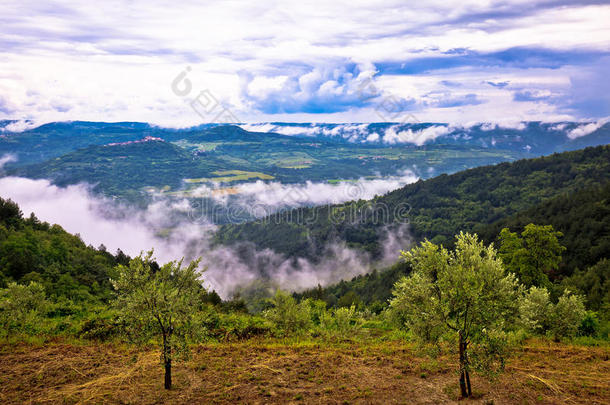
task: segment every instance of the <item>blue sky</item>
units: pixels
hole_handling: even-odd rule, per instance
[[[195,2],[147,1],[20,1],[4,0],[0,22],[0,119],[28,119],[38,123],[58,120],[145,121],[167,126],[186,126],[214,120],[314,122],[364,122],[409,120],[451,122],[596,120],[610,116],[610,85],[607,77],[610,60],[610,1],[535,1],[351,1],[222,1]]]

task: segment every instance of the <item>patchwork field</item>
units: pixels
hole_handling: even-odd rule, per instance
[[[422,354],[414,347],[397,341],[371,344],[348,342],[285,341],[265,339],[233,343],[210,344],[195,346],[191,361],[176,365],[174,369],[174,388],[169,391],[163,390],[163,371],[159,363],[159,353],[151,347],[137,350],[129,346],[106,344],[78,344],[59,341],[43,346],[24,344],[0,346],[0,402],[4,404],[45,403],[213,403],[225,404],[244,403],[312,403],[321,404],[454,403],[458,401],[458,383],[453,356],[443,355],[435,359]],[[475,376],[472,382],[475,395],[472,399],[459,401],[476,404],[509,404],[526,403],[549,404],[605,404],[610,402],[610,349],[559,344],[539,340],[526,343],[507,364],[506,371],[497,381],[491,382]]]

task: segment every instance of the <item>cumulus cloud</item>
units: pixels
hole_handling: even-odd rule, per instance
[[[313,123],[305,125],[282,123],[258,123],[254,124],[244,124],[238,125],[242,128],[249,131],[270,132],[290,136],[321,136],[338,138],[352,142],[359,142],[364,141],[369,134],[369,124],[341,124]]]
[[[30,120],[18,120],[9,123],[1,128],[0,127],[0,132],[4,132],[19,133],[26,131],[30,129],[35,128],[39,125],[35,122]]]
[[[600,122],[595,122],[581,125],[571,130],[567,133],[568,138],[572,139],[576,139],[581,137],[586,136],[596,131],[603,125],[603,121],[598,121]]]
[[[448,126],[440,125],[435,126],[430,126],[420,130],[406,129],[408,130],[397,130],[397,126],[392,126],[385,131],[383,138],[383,142],[388,144],[405,143],[410,143],[420,146],[428,141],[436,139],[440,136],[448,134],[451,130]]]
[[[369,96],[363,94],[363,87],[369,83],[375,71],[371,65],[351,65],[347,63],[312,68],[289,76],[282,75],[278,77],[261,80],[260,76],[253,76],[249,73],[243,73],[242,81],[241,94],[251,108],[266,114],[297,113],[331,113],[343,111],[356,107],[362,107],[370,103]]]
[[[111,252],[119,248],[132,256],[154,247],[157,260],[165,262],[184,257],[188,260],[202,256],[202,266],[208,267],[203,277],[207,286],[214,289],[227,299],[236,288],[255,280],[270,280],[281,288],[296,290],[337,282],[371,270],[372,266],[396,261],[399,248],[405,248],[410,242],[410,235],[404,226],[397,229],[387,229],[382,239],[382,248],[388,253],[378,261],[373,262],[368,254],[345,247],[343,243],[335,241],[328,244],[321,259],[315,263],[303,258],[289,258],[270,249],[256,250],[249,242],[230,247],[210,244],[216,226],[206,221],[190,221],[188,213],[193,208],[187,200],[158,199],[144,210],[123,206],[112,200],[92,195],[85,185],[76,185],[63,188],[52,185],[46,180],[35,180],[13,177],[0,178],[0,190],[3,198],[10,198],[19,204],[26,216],[32,211],[39,219],[52,223],[57,223],[69,232],[79,234],[84,242],[96,246],[104,244]]]
[[[518,120],[513,120],[507,119],[509,120],[503,120],[495,122],[488,122],[480,123],[481,130],[486,131],[491,131],[497,129],[508,129],[523,130],[528,126],[525,122]]]
[[[183,99],[170,92],[170,82],[186,66],[192,67],[193,91],[210,90],[216,98],[232,106],[243,122],[278,121],[370,122],[378,120],[373,100],[360,99],[357,93],[364,71],[375,73],[373,82],[381,95],[394,94],[399,100],[412,100],[430,122],[447,121],[446,116],[500,118],[516,111],[534,120],[554,114],[581,118],[607,115],[608,98],[604,79],[610,42],[610,5],[596,0],[559,2],[514,0],[503,2],[460,1],[374,4],[341,0],[326,3],[294,1],[258,3],[243,1],[209,3],[183,1],[180,6],[169,10],[165,1],[131,1],[127,11],[112,0],[92,9],[86,1],[65,2],[50,0],[41,5],[30,1],[7,0],[3,3],[2,28],[3,71],[0,77],[0,118],[21,118],[44,122],[64,120],[134,120],[181,126],[196,125],[202,122]],[[513,101],[514,85],[556,91],[546,78],[553,77],[567,84],[559,100],[542,99],[538,94],[521,94],[523,101]],[[426,94],[441,89],[458,89],[461,93],[435,103],[426,103]],[[407,86],[394,85],[403,77]]]

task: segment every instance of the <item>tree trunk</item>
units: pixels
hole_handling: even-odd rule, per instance
[[[168,341],[170,338],[164,335],[163,338],[163,355],[165,370],[165,375],[164,386],[167,390],[171,389],[172,384],[171,369],[171,356],[172,352],[170,343]]]
[[[165,386],[164,384],[165,389],[171,389],[172,384],[171,367],[171,359],[166,359],[165,362]]]
[[[468,395],[469,397],[472,395],[470,379],[469,375],[468,358],[468,354],[467,347],[468,343],[464,341],[463,345],[464,349],[464,355],[465,365],[464,363],[467,388]]]
[[[459,356],[460,378],[460,384],[461,396],[464,398],[469,397],[470,393],[470,386],[469,377],[467,373],[466,364],[466,354],[465,352],[466,346],[464,343],[462,331],[459,331]],[[468,378],[468,390],[467,388],[466,381]]]

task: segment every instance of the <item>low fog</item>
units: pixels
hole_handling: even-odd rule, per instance
[[[192,197],[211,198],[218,203],[241,207],[245,211],[255,217],[260,217],[272,214],[281,209],[320,205],[335,204],[361,199],[368,200],[417,181],[418,177],[411,170],[404,170],[393,176],[373,179],[361,179],[354,181],[342,181],[337,183],[317,182],[308,181],[301,184],[285,184],[277,182],[266,182],[260,181],[243,183],[230,187],[229,192],[223,193],[223,186],[219,184],[211,184],[203,185],[190,192]]]
[[[399,250],[407,247],[410,239],[406,225],[394,230],[386,229],[383,241],[383,257],[373,263],[368,254],[347,247],[341,242],[334,242],[326,246],[324,256],[315,264],[303,258],[292,259],[269,249],[257,250],[249,243],[233,246],[212,246],[211,242],[216,226],[209,222],[188,220],[191,206],[188,200],[178,200],[158,197],[145,209],[137,209],[94,194],[87,185],[76,185],[63,188],[55,186],[48,181],[14,177],[0,178],[0,196],[17,202],[26,217],[32,212],[41,220],[61,225],[68,232],[80,235],[84,242],[97,247],[102,244],[112,253],[119,249],[132,256],[153,248],[158,261],[163,263],[184,257],[187,261],[202,256],[202,266],[208,267],[203,276],[206,287],[214,289],[224,298],[230,298],[235,289],[257,280],[270,280],[278,287],[289,290],[299,290],[332,283],[371,271],[373,267],[391,264],[398,260]],[[238,186],[243,193],[241,202],[245,204],[254,201],[274,207],[286,204],[286,193],[302,197],[289,203],[296,205],[307,203],[331,203],[373,197],[417,179],[411,172],[390,179],[361,181],[342,186],[337,186],[308,183],[297,188],[276,183],[252,183]]]

